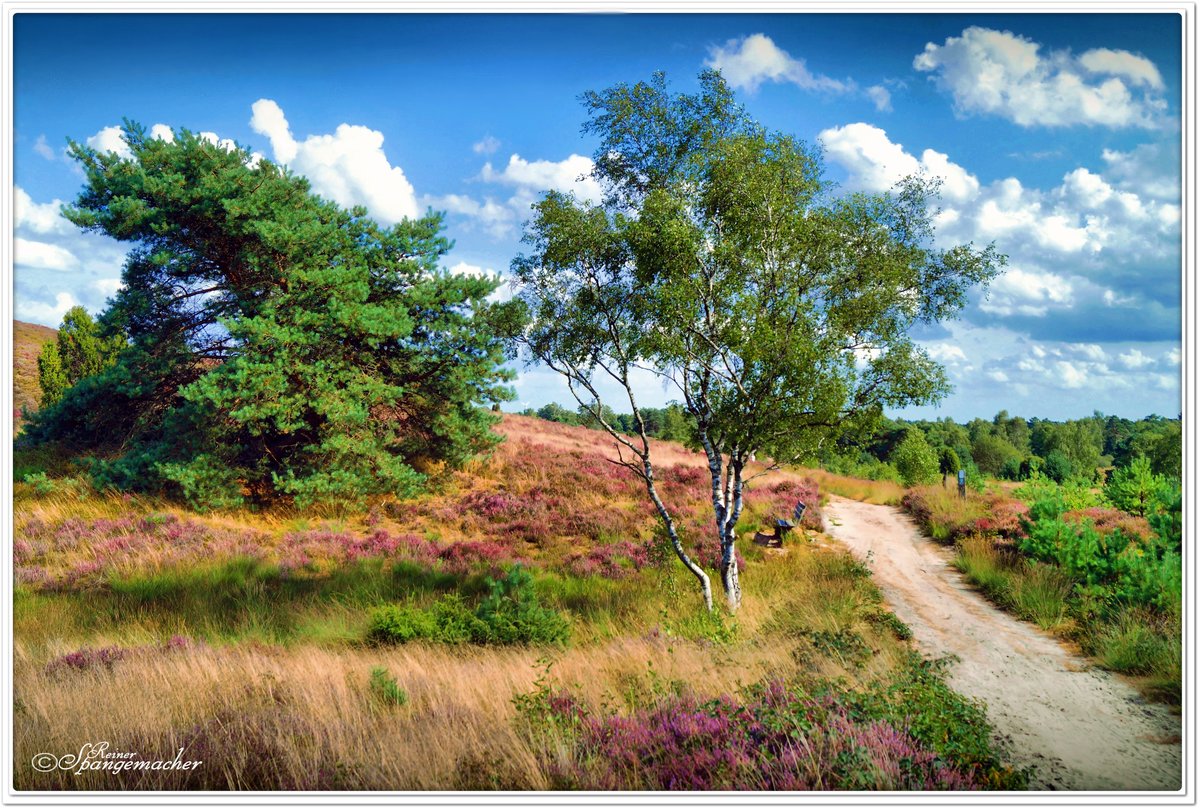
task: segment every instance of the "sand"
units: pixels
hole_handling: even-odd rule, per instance
[[[1181,719],[1167,707],[1145,702],[1128,683],[1095,667],[1047,633],[990,605],[950,564],[953,553],[922,536],[913,520],[894,507],[874,505],[832,496],[825,512],[828,533],[868,563],[890,607],[912,630],[916,644],[924,654],[937,657],[953,655],[960,659],[948,668],[949,684],[962,694],[982,700],[1008,759],[1020,767],[1035,767],[1032,788],[1042,790],[1083,790],[1178,791],[1182,785]]]

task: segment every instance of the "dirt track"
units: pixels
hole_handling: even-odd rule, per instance
[[[833,496],[825,510],[828,532],[869,563],[875,579],[893,610],[911,629],[921,651],[932,656],[954,655],[961,659],[949,668],[951,686],[962,693],[985,701],[989,716],[1015,764],[1035,767],[1034,789],[1051,790],[1178,790],[1181,783],[1180,721],[1166,707],[1145,703],[1131,687],[1070,652],[1049,635],[989,605],[949,564],[951,553],[921,535],[912,520],[894,507],[872,505]]]

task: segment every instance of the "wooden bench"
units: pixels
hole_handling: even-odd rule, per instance
[[[788,534],[799,524],[802,519],[806,506],[803,502],[798,502],[793,513],[794,521],[782,518],[776,519],[773,534],[768,534],[756,532],[754,538],[755,543],[769,547],[781,547]]]

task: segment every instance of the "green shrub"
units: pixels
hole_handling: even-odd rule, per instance
[[[1004,765],[992,744],[992,732],[983,703],[960,695],[946,684],[944,670],[952,658],[924,659],[914,653],[904,668],[889,681],[873,688],[867,693],[846,695],[854,701],[856,708],[870,718],[882,720],[907,729],[917,740],[929,745],[943,758],[962,768],[975,769],[998,789],[1022,789],[1027,788],[1029,773],[1023,770],[1014,770]]]
[[[896,446],[889,458],[899,473],[905,486],[934,483],[939,473],[939,461],[937,453],[928,443],[920,429],[910,428],[905,433],[904,439]]]
[[[403,643],[420,639],[444,643],[507,644],[564,644],[569,636],[569,624],[561,614],[540,604],[533,586],[532,574],[515,564],[501,580],[487,578],[488,593],[472,611],[458,594],[448,594],[427,608],[394,604],[377,608],[372,613],[367,635],[369,640],[376,642]]]
[[[408,702],[408,696],[405,690],[399,686],[396,679],[390,675],[389,671],[384,667],[376,667],[371,670],[370,681],[370,690],[380,700],[387,705],[402,706]]]

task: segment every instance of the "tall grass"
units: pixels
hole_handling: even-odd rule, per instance
[[[825,491],[851,499],[869,503],[887,505],[899,505],[905,493],[904,487],[900,484],[890,481],[867,480],[838,474],[821,469],[803,469],[802,474],[812,479]]]

